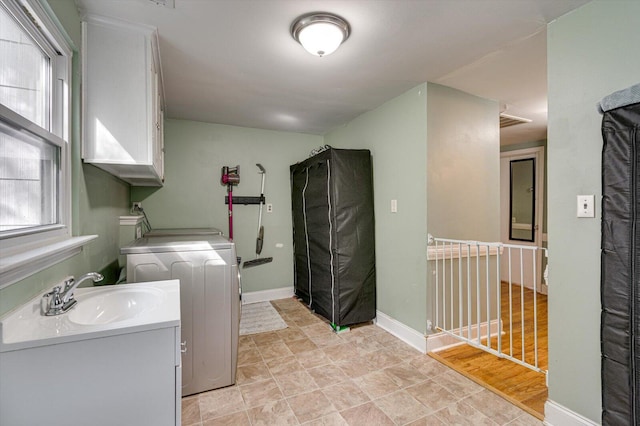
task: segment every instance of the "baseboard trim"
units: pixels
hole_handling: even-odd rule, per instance
[[[544,424],[548,426],[595,426],[599,424],[596,423],[551,400],[547,400],[545,404],[545,417]]]
[[[294,289],[292,285],[288,287],[284,287],[273,289],[259,291],[249,292],[242,292],[242,303],[247,304],[268,301],[287,298],[294,296]]]
[[[376,325],[380,327],[416,349],[422,353],[426,353],[426,340],[424,335],[382,312],[378,310],[376,312]]]
[[[427,352],[435,352],[457,346],[465,343],[465,342],[447,333],[440,332],[426,336],[426,346]],[[480,340],[484,339],[488,336],[487,329],[487,322],[483,322],[479,326],[474,324],[471,328],[471,335],[473,339],[478,333],[478,327],[480,330]],[[498,332],[502,332],[502,322],[497,319],[489,321],[489,326],[491,331],[492,339],[496,336]],[[452,333],[457,334],[467,335],[468,329],[464,328],[461,333],[459,329],[452,330]]]

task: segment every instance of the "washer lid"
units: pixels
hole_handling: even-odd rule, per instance
[[[233,249],[234,243],[221,236],[213,235],[206,236],[171,236],[153,237],[149,238],[145,237],[136,240],[120,249],[120,254],[149,253],[172,252],[204,251],[209,250]]]

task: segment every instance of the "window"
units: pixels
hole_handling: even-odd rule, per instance
[[[60,242],[71,237],[69,123],[70,119],[69,94],[72,51],[66,38],[45,10],[46,3],[35,0],[0,0],[0,249],[2,253],[0,261],[0,288],[38,270],[16,275],[16,265],[28,263],[31,270],[34,262],[43,264],[41,269],[54,263],[40,262],[51,251],[60,251]]]
[[[3,8],[0,12],[0,60],[2,65],[0,75],[0,100],[2,104],[18,113],[44,129],[50,130],[49,121],[49,113],[50,109],[49,94],[51,59],[51,50],[46,51],[38,45],[26,29],[21,26],[11,15],[7,9]]]
[[[64,178],[63,157],[67,155],[66,143],[62,138],[68,117],[64,107],[66,81],[65,77],[68,59],[64,60],[55,45],[43,32],[39,22],[16,2],[3,1],[0,10],[0,103],[3,107],[0,111],[0,237],[7,246],[15,246],[20,244],[19,236],[67,228],[66,207],[60,193],[60,187]]]
[[[12,235],[28,233],[54,226],[60,225],[59,204],[58,196],[61,147],[53,144],[48,140],[25,132],[20,132],[20,128],[12,127],[0,121],[0,232],[7,238]]]

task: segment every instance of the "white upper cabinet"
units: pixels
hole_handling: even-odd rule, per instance
[[[92,164],[135,186],[162,186],[164,178],[163,155],[163,91],[157,37],[157,32],[154,28],[136,25],[89,15],[83,23],[83,142],[82,156],[85,162]]]

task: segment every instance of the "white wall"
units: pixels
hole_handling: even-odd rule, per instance
[[[597,423],[601,418],[600,345],[600,236],[601,158],[602,140],[600,130],[601,118],[596,109],[597,102],[610,93],[640,82],[640,1],[594,1],[552,22],[548,27],[548,101],[549,107],[548,148],[548,218],[550,283],[549,290],[549,399]],[[595,194],[598,201],[597,219],[576,219],[576,197],[580,194]]]

